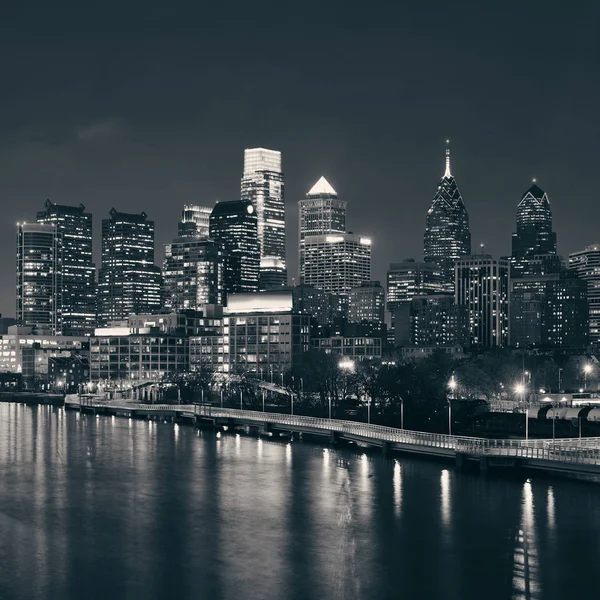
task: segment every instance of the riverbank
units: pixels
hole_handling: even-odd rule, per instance
[[[42,405],[63,406],[65,402],[65,396],[62,394],[49,394],[33,392],[0,392],[0,402],[15,403],[23,403],[33,405]]]

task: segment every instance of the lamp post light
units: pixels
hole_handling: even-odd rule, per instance
[[[587,378],[588,374],[592,372],[593,369],[591,363],[586,363],[583,368],[584,378],[584,390],[587,390]]]
[[[265,391],[263,388],[262,393],[262,407],[264,413],[265,411]]]
[[[560,394],[562,387],[562,374],[563,368],[559,368],[558,371],[558,391]]]
[[[291,415],[294,415],[294,394],[292,393],[290,393],[291,407]]]
[[[240,388],[240,410],[243,410],[243,392]]]
[[[401,412],[400,410],[401,424],[401,429],[404,430],[404,403],[403,398],[400,398],[400,404]]]
[[[453,374],[448,383],[448,387],[452,391],[448,400],[448,427],[449,435],[452,435],[452,401],[455,397],[455,391],[457,388],[458,384]]]
[[[328,400],[329,416],[329,420],[333,419],[332,418],[332,403],[331,394],[328,394]]]

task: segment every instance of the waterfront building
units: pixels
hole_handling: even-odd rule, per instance
[[[569,255],[569,269],[575,273],[583,280],[587,282],[588,290],[589,330],[589,342],[596,345],[600,343],[600,244],[594,244],[586,247],[582,250],[573,253]]]
[[[260,252],[260,267],[259,288],[263,290],[275,287],[281,287],[287,285],[284,188],[284,179],[281,167],[281,152],[262,148],[245,149],[243,176],[241,182],[241,198],[252,203],[256,211],[257,217],[258,241]]]
[[[474,347],[484,348],[489,347],[503,347],[508,345],[508,330],[509,282],[510,262],[506,259],[494,259],[490,255],[483,254],[464,257],[456,261],[455,272],[456,291],[455,296],[455,304],[467,306],[469,323],[470,345]]]
[[[204,206],[193,204],[185,204],[183,210],[181,220],[178,226],[178,233],[179,237],[185,237],[191,235],[198,238],[207,239],[209,236],[209,222],[211,213],[213,209],[212,207]]]
[[[368,336],[350,337],[349,336],[335,336],[319,338],[312,340],[312,345],[315,350],[319,350],[327,353],[354,360],[380,359],[382,356],[383,344],[381,336]]]
[[[424,260],[429,263],[434,263],[440,268],[444,279],[444,291],[454,293],[454,264],[456,260],[471,253],[471,238],[468,214],[460,192],[450,167],[450,150],[446,148],[446,166],[444,175],[441,179],[427,214],[424,238]]]
[[[384,322],[385,304],[385,292],[379,281],[372,281],[368,282],[363,282],[360,286],[352,288],[349,295],[348,314],[348,321],[351,323],[374,323],[381,326]]]
[[[102,262],[98,280],[98,319],[101,324],[112,320],[125,318],[131,314],[158,311],[161,307],[161,271],[154,263],[154,222],[147,219],[146,213],[134,214],[118,212],[113,208],[110,212],[110,218],[102,220]]]
[[[304,281],[304,253],[305,237],[311,235],[322,235],[346,233],[346,201],[339,199],[337,193],[325,178],[321,177],[299,203],[299,267],[300,281]]]
[[[96,329],[94,334],[90,339],[90,377],[92,382],[108,386],[128,387],[147,382],[156,382],[168,375],[189,371],[189,349],[187,336],[165,333],[157,327],[131,327],[125,323]]]
[[[220,245],[215,241],[205,238],[185,236],[177,238],[165,246],[165,255],[162,272],[163,282],[164,304],[167,308],[177,309],[196,309],[206,304],[215,304],[222,305],[224,301],[224,286],[223,275],[224,253]]]
[[[342,233],[326,235],[307,235],[304,240],[304,283],[332,294],[348,297],[352,289],[371,280],[371,239],[352,233]]]
[[[571,273],[546,282],[545,301],[542,313],[542,333],[541,344],[546,347],[561,348],[586,348],[589,339],[588,286],[586,281]]]
[[[62,239],[62,257],[61,330],[64,335],[88,335],[92,333],[96,323],[96,272],[92,254],[92,213],[86,212],[85,205],[72,206],[56,204],[46,199],[43,211],[37,212],[37,223],[53,226]]]
[[[258,239],[258,220],[256,211],[251,201],[247,200],[218,202],[210,215],[210,239],[216,242],[224,254],[223,285],[226,295],[235,293],[254,292],[258,291],[259,283],[260,259],[260,251]]]
[[[124,324],[133,330],[148,328],[156,329],[160,332],[172,335],[191,336],[207,333],[221,333],[223,313],[223,307],[216,305],[205,305],[199,310],[175,310],[171,311],[165,310],[159,313],[130,315]]]
[[[9,327],[8,333],[0,336],[0,372],[21,373],[27,389],[47,389],[48,383],[48,367],[50,358],[59,357],[70,357],[77,354],[87,358],[89,351],[89,336],[79,336],[55,335],[48,329],[17,325]]]
[[[17,278],[16,301],[16,320],[19,325],[45,327],[53,336],[62,334],[63,262],[63,237],[54,224],[19,223],[17,233]]]
[[[541,188],[537,186],[534,179],[533,184],[523,195],[518,205],[516,217],[517,229],[512,235],[511,278],[515,278],[532,274],[528,262],[537,255],[546,255],[555,256],[557,248],[556,235],[552,229],[552,213],[547,194]]]
[[[90,382],[89,361],[87,357],[76,355],[68,356],[53,356],[48,359],[48,383],[49,389],[59,392],[66,393],[76,393],[84,391],[86,385]]]
[[[233,374],[253,372],[261,376],[279,377],[288,370],[297,359],[310,348],[310,316],[294,312],[292,292],[272,291],[252,294],[235,294],[230,296],[223,320],[223,337],[224,351],[223,372]]]

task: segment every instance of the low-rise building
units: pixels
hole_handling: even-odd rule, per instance
[[[369,359],[378,359],[382,357],[382,337],[356,337],[334,336],[332,337],[315,339],[312,343],[314,349],[320,350],[328,354],[333,354],[358,360]]]

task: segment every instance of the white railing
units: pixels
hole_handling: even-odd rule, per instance
[[[600,465],[600,438],[569,438],[522,440],[489,439],[406,430],[352,421],[226,408],[220,408],[203,405],[156,405],[119,401],[99,402],[89,398],[82,398],[81,405],[100,408],[109,407],[114,409],[129,410],[190,412],[200,416],[215,418],[232,418],[259,423],[269,423],[293,427],[315,429],[345,434],[372,440],[379,440],[392,443],[443,449],[473,456],[500,456],[539,459],[570,463],[591,464]],[[69,403],[76,404],[73,398]]]

